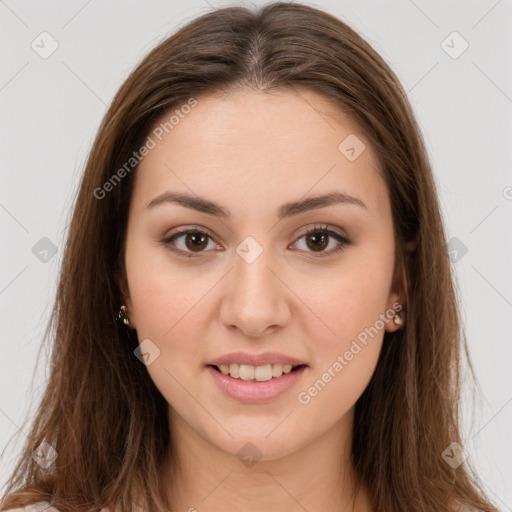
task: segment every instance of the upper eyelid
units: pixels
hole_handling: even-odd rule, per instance
[[[308,227],[302,232],[301,232],[299,236],[303,236],[311,232],[317,231],[330,231],[334,232],[340,236],[348,239],[348,236],[344,234],[340,228],[338,228],[329,224],[319,224],[317,223],[313,225]]]
[[[197,225],[186,225],[178,227],[176,231],[164,236],[165,240],[175,236],[180,235],[186,234],[194,231],[203,233],[208,235],[213,240],[217,242],[216,236],[207,228]],[[313,231],[322,230],[326,231],[330,230],[334,232],[343,238],[348,239],[348,236],[341,230],[335,226],[328,224],[323,224],[315,223],[297,234],[296,236],[301,237]]]
[[[209,236],[213,240],[218,243],[215,235],[211,231],[206,228],[194,225],[184,225],[186,226],[181,226],[175,231],[169,234],[164,236],[163,238],[168,240],[168,239],[182,235],[186,235],[190,232],[198,232],[203,233]]]

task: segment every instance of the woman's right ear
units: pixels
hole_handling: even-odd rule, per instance
[[[129,326],[131,329],[135,329],[133,314],[129,314],[132,312],[132,303],[130,297],[129,290],[127,284],[126,279],[118,270],[114,272],[114,279],[120,291],[119,304],[119,312],[122,305],[126,306],[127,310],[124,316],[128,317],[130,323]]]

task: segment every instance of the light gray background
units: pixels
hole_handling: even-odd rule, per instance
[[[471,355],[481,387],[475,403],[466,392],[463,405],[466,447],[491,496],[502,510],[512,510],[512,435],[511,333],[512,329],[512,229],[512,181],[510,147],[512,140],[512,74],[511,69],[512,1],[414,1],[326,0],[310,4],[327,10],[358,30],[389,63],[404,85],[426,137],[450,238],[457,237],[468,250],[454,265]],[[0,301],[2,324],[0,379],[0,450],[20,426],[37,402],[46,375],[45,358],[36,370],[36,357],[55,292],[57,275],[72,201],[95,132],[114,93],[144,54],[183,23],[212,8],[235,4],[193,0],[185,5],[176,1],[45,1],[0,0],[0,44],[3,49],[0,62],[1,156],[0,222],[1,232]],[[30,46],[44,30],[50,33],[60,46],[50,57],[43,59]],[[470,44],[467,50],[455,59],[448,54],[441,43],[455,30]],[[0,460],[0,486],[5,482],[24,434],[20,435]],[[44,236],[58,247],[55,256],[44,262],[31,251]],[[462,40],[448,38],[452,53],[461,49]],[[31,376],[37,369],[32,387]]]

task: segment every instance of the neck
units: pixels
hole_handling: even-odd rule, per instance
[[[370,512],[367,490],[362,486],[356,495],[356,477],[350,462],[353,413],[348,414],[320,437],[291,452],[284,450],[281,457],[266,461],[264,456],[257,460],[242,460],[236,453],[232,454],[220,449],[201,436],[176,414],[170,414],[172,444],[163,478],[169,493],[171,512],[179,511],[220,512],[228,508],[250,512],[261,512],[271,510],[275,512],[303,512],[307,510],[318,510],[337,512]],[[245,440],[239,443],[250,455],[251,449]]]

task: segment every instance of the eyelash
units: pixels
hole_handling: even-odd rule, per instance
[[[327,252],[316,253],[315,257],[325,257],[330,256],[343,250],[351,243],[350,240],[325,225],[315,225],[315,226],[306,230],[297,240],[299,240],[308,235],[323,233],[328,235],[338,241],[340,245],[334,249]],[[181,257],[189,258],[192,257],[200,257],[205,250],[196,253],[189,252],[178,249],[172,247],[173,241],[183,235],[194,234],[203,234],[208,236],[212,241],[214,238],[208,230],[196,228],[182,228],[182,229],[162,239],[161,242],[168,246],[169,250]],[[306,252],[312,252],[315,254],[312,250]]]

